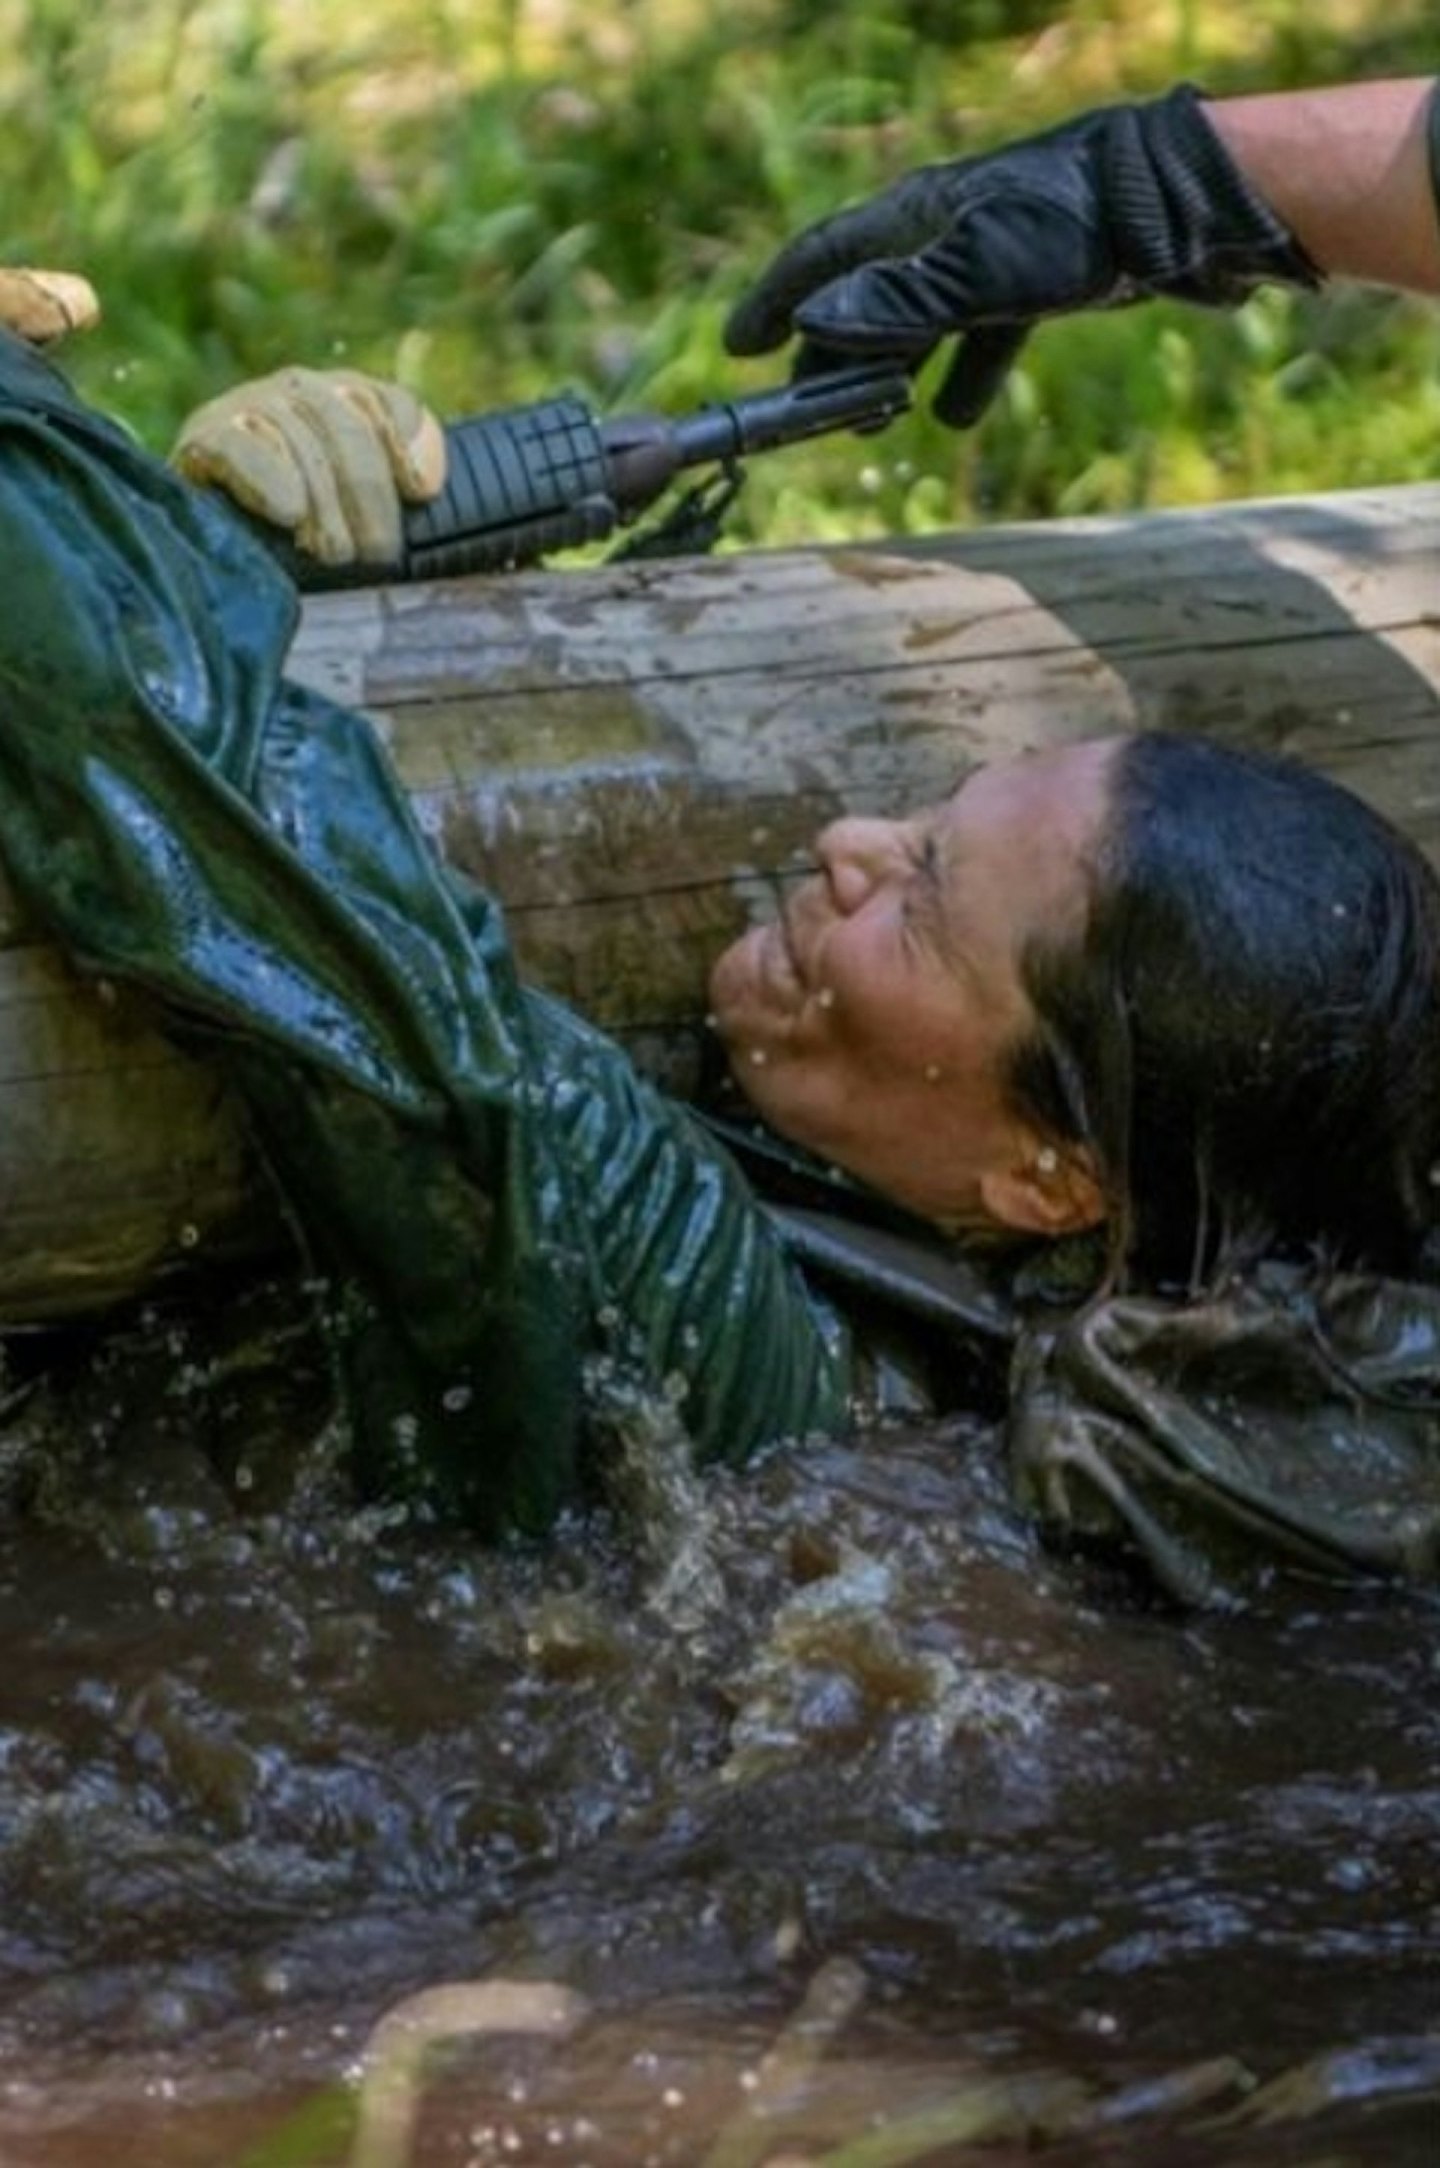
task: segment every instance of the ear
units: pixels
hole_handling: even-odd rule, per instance
[[[1010,1231],[1055,1238],[1097,1226],[1108,1217],[1104,1193],[1091,1152],[1084,1145],[1052,1143],[1028,1131],[1014,1140],[1014,1149],[1003,1161],[981,1172],[979,1183],[981,1202],[995,1225]]]

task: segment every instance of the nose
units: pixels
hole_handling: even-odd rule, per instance
[[[816,839],[816,851],[837,909],[848,915],[860,909],[870,896],[901,866],[906,864],[903,823],[869,816],[846,816],[828,824]]]

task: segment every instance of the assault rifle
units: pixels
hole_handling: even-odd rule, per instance
[[[437,499],[405,511],[402,556],[395,565],[326,567],[300,554],[273,530],[256,527],[305,590],[432,578],[532,565],[549,553],[607,539],[657,502],[682,470],[712,466],[717,472],[685,494],[658,525],[621,543],[617,556],[650,556],[710,548],[744,477],[740,463],[746,455],[838,430],[875,431],[910,407],[910,381],[891,367],[871,365],[798,379],[784,387],[711,404],[674,418],[643,411],[602,420],[575,394],[456,421],[445,429],[449,453],[447,483]]]

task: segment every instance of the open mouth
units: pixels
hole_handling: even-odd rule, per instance
[[[787,957],[797,979],[803,982],[806,977],[796,945],[788,904],[781,907],[777,923],[779,933]]]
[[[803,990],[804,980],[793,945],[788,924],[783,912],[765,926],[763,938],[763,955],[766,975],[774,992],[784,997],[790,997]]]

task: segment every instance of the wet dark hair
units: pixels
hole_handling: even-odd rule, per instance
[[[1078,939],[1031,942],[1019,964],[1039,1025],[1011,1057],[1011,1100],[1049,1134],[1088,1146],[1107,1194],[1111,1282],[1200,1285],[1263,1254],[1298,1255],[1404,1273],[1419,1268],[1440,1216],[1440,884],[1418,849],[1351,793],[1292,760],[1232,750],[1200,738],[1146,732],[1118,748],[1086,922]]]

